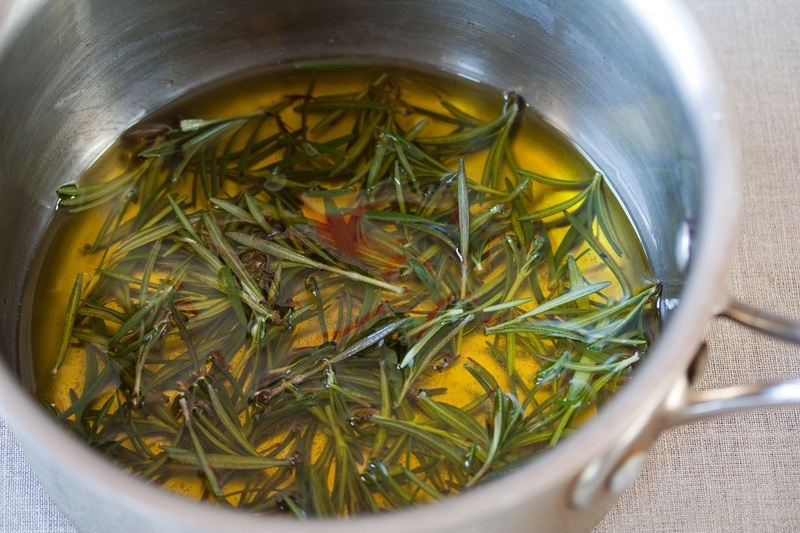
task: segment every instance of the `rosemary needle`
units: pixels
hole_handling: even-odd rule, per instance
[[[78,273],[71,292],[67,306],[67,312],[65,318],[65,323],[57,355],[55,364],[52,370],[53,375],[57,374],[67,352],[70,342],[80,300],[81,292],[83,281],[82,273]]]

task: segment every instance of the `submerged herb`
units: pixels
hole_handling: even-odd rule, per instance
[[[313,81],[304,93],[284,96],[269,107],[233,117],[184,119],[176,128],[144,128],[125,135],[137,155],[124,172],[104,182],[60,187],[60,207],[78,213],[106,212],[107,219],[89,252],[101,257],[87,284],[80,274],[74,282],[53,374],[72,358],[83,365],[84,384],[56,414],[71,429],[132,473],[169,487],[172,479],[198,478],[198,497],[259,512],[289,513],[299,517],[357,514],[439,500],[512,468],[566,436],[617,388],[647,349],[658,286],[629,280],[623,276],[625,241],[619,235],[602,173],[572,181],[518,168],[511,148],[525,108],[518,95],[508,94],[493,118],[484,121],[440,96],[430,108],[404,100],[407,82],[402,75],[384,74],[354,94],[324,94]],[[535,199],[546,188],[568,198],[542,205]],[[592,259],[602,266],[604,280],[578,266]],[[330,70],[335,64],[308,64],[304,69]]]

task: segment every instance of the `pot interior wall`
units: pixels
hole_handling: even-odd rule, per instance
[[[678,292],[682,277],[673,260],[674,238],[683,220],[695,218],[700,188],[696,150],[685,115],[656,52],[617,2],[588,0],[575,2],[501,0],[496,2],[410,0],[323,2],[309,0],[224,2],[190,0],[165,2],[65,0],[48,2],[0,52],[0,226],[6,229],[0,236],[0,350],[13,369],[19,373],[19,310],[27,269],[56,201],[56,186],[71,181],[125,129],[169,101],[194,88],[229,75],[299,59],[360,56],[427,64],[523,94],[529,105],[566,134],[605,172],[633,219],[658,277],[666,281],[666,291]]]

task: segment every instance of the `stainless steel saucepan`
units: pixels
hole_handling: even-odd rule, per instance
[[[704,42],[682,5],[672,0],[339,0],[174,0],[167,2],[128,0],[7,0],[0,4],[0,186],[0,354],[0,412],[13,427],[43,485],[74,524],[83,531],[152,531],[157,532],[268,531],[292,533],[369,532],[567,531],[591,528],[636,473],[657,433],[672,425],[739,409],[800,402],[800,381],[693,393],[690,380],[705,356],[701,338],[706,323],[721,314],[785,338],[800,340],[797,325],[758,312],[727,297],[721,287],[736,230],[739,160],[721,83]],[[124,129],[185,92],[230,75],[300,59],[354,56],[421,63],[521,92],[531,106],[581,147],[605,172],[633,220],[658,277],[664,281],[664,331],[632,380],[586,427],[524,467],[441,504],[378,516],[303,522],[253,516],[197,504],[163,492],[129,476],[70,436],[33,400],[24,381],[31,361],[23,356],[30,333],[21,317],[27,269],[54,207],[56,186],[74,180]]]

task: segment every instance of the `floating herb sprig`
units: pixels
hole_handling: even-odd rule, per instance
[[[512,152],[525,104],[517,94],[507,94],[494,116],[484,120],[440,96],[431,105],[407,101],[405,91],[419,90],[402,75],[383,74],[351,94],[320,93],[320,82],[262,109],[232,117],[184,119],[174,128],[135,128],[124,137],[135,154],[128,169],[104,182],[60,187],[60,206],[74,213],[107,213],[98,237],[86,252],[99,255],[96,272],[75,279],[53,373],[83,363],[84,387],[70,391],[71,405],[51,408],[68,427],[130,471],[162,485],[177,477],[196,476],[204,499],[261,512],[282,512],[300,516],[352,515],[442,499],[517,466],[533,454],[555,444],[612,393],[647,349],[658,287],[623,277],[624,240],[616,234],[602,172],[574,180],[518,168]],[[578,265],[589,257],[604,265],[605,279],[589,279]],[[544,188],[569,192],[568,198],[542,205],[533,201]]]

